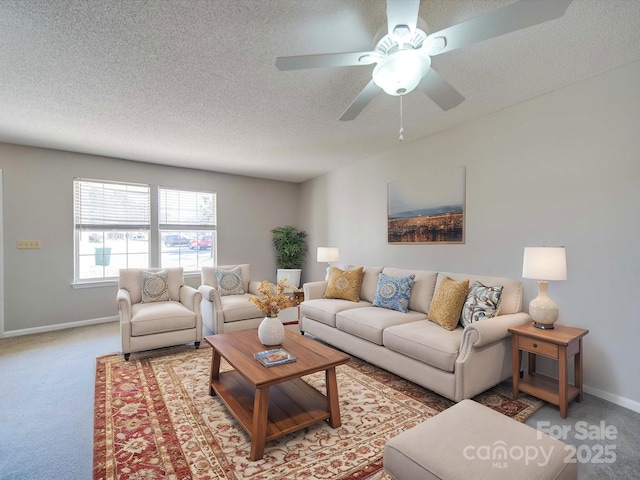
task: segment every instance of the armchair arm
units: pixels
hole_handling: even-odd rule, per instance
[[[181,303],[194,312],[196,316],[196,348],[203,337],[203,324],[201,310],[201,305],[202,295],[200,291],[193,287],[185,285],[180,287],[179,294],[180,303]]]
[[[131,319],[131,299],[129,291],[125,289],[119,289],[117,293],[116,299],[121,320],[121,322],[124,321],[129,322]]]
[[[201,292],[190,286],[184,285],[180,287],[179,294],[179,301],[188,308],[198,315],[200,314],[200,304],[202,296]]]
[[[224,331],[224,313],[222,309],[221,297],[218,290],[209,285],[199,285],[198,290],[202,298],[202,315],[204,323],[207,327],[211,329],[214,334],[223,333]]]
[[[130,336],[131,338],[131,317],[132,313],[131,304],[131,299],[129,291],[125,289],[119,289],[116,298],[120,320],[120,330],[122,346],[122,353],[126,354],[130,353],[131,349]]]
[[[247,293],[257,296],[259,296],[258,287],[259,287],[261,282],[257,281],[250,281],[249,284],[249,288]]]
[[[313,282],[308,282],[303,285],[304,293],[304,299],[306,300],[319,299],[323,298],[328,282],[326,281],[317,281]]]

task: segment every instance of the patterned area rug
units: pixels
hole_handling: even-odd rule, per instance
[[[97,358],[94,430],[94,479],[249,479],[254,480],[277,479],[390,479],[382,468],[383,451],[386,440],[452,406],[452,402],[432,392],[355,358],[337,369],[342,426],[336,429],[321,423],[267,443],[263,460],[249,461],[250,439],[218,399],[209,395],[208,385],[211,351],[207,344],[199,349],[183,346],[135,355],[127,363],[120,354]],[[478,396],[475,400],[522,422],[539,408],[543,403],[524,394],[515,402],[509,389],[499,386]],[[324,393],[324,372],[304,377],[306,381]]]

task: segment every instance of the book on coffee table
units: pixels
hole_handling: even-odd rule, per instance
[[[268,367],[294,362],[296,361],[296,357],[290,353],[283,349],[275,349],[273,350],[269,350],[256,353],[255,356],[262,364]]]

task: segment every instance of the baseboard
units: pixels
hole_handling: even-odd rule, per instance
[[[595,396],[638,413],[640,413],[640,402],[608,392],[586,385],[583,385],[584,392]]]
[[[12,337],[47,332],[83,326],[119,321],[119,316],[113,316],[111,317],[105,317],[66,323],[17,330],[5,331],[3,337]]]

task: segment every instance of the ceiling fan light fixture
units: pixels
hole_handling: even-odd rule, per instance
[[[429,56],[419,54],[414,50],[400,50],[385,58],[378,62],[372,73],[374,82],[388,94],[394,96],[403,95],[410,92],[416,88],[422,78],[430,68],[431,60]]]

